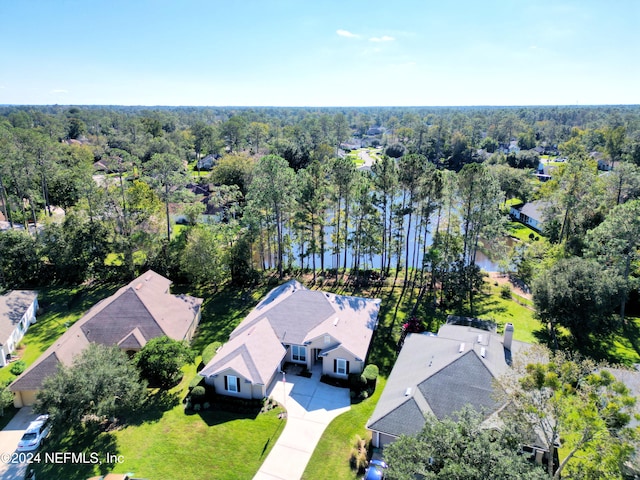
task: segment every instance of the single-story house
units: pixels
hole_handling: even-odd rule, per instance
[[[523,205],[512,206],[510,209],[511,216],[522,223],[538,231],[542,231],[544,224],[544,209],[549,205],[546,201],[538,200],[533,202],[529,202]]]
[[[12,353],[27,331],[30,325],[36,322],[36,315],[38,308],[38,292],[25,290],[14,290],[0,296],[0,367],[4,367],[10,362]]]
[[[131,355],[143,348],[150,339],[163,336],[178,340],[191,340],[200,320],[202,299],[184,295],[174,295],[170,293],[170,280],[150,270],[120,289],[116,293],[93,306],[86,314],[73,325],[10,385],[10,390],[14,392],[14,406],[19,407],[32,405],[46,377],[56,372],[59,364],[70,366],[74,358],[79,354],[91,343],[107,345],[116,345]]]
[[[208,385],[212,385],[218,393],[245,398],[264,398],[271,387],[277,380],[285,362],[296,363],[308,369],[321,363],[323,374],[346,379],[350,373],[362,373],[373,332],[377,326],[380,300],[338,295],[309,289],[293,279],[271,291],[232,332],[228,341],[199,373]]]
[[[402,435],[414,435],[421,431],[425,423],[425,414],[434,414],[438,419],[455,418],[456,412],[468,405],[483,414],[487,420],[503,408],[503,403],[495,398],[496,386],[493,380],[506,371],[512,362],[512,357],[527,348],[527,344],[513,340],[513,325],[506,324],[504,336],[497,335],[494,323],[461,317],[449,317],[446,324],[441,327],[436,335],[430,334],[412,333],[407,336],[376,407],[366,426],[372,433],[373,447],[383,447]]]

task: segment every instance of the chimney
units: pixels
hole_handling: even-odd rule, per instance
[[[514,330],[514,327],[512,323],[507,323],[504,330],[504,336],[503,345],[505,349],[511,350]]]

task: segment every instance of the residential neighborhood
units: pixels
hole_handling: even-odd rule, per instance
[[[635,480],[640,478],[640,78],[637,55],[640,3],[634,2],[425,2],[154,2],[1,2],[0,141],[0,480],[43,480]]]

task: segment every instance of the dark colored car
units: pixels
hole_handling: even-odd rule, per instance
[[[384,461],[380,460],[371,460],[363,478],[365,480],[381,480],[385,478],[385,472],[388,466]]]

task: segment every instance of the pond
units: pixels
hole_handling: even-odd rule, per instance
[[[491,246],[484,245],[483,250],[478,250],[475,263],[483,270],[489,272],[496,271],[500,271],[497,256],[499,252],[491,252]],[[324,262],[325,268],[335,269],[337,267],[342,267],[344,260],[344,251],[341,251],[339,261],[337,260],[336,255],[329,252],[324,254]],[[375,255],[371,258],[361,259],[361,268],[366,269],[380,269],[382,260],[380,255]],[[300,249],[299,245],[292,245],[293,252],[293,256],[292,260],[293,264],[299,267],[300,259]],[[415,228],[413,224],[409,234],[409,250],[413,255],[415,244],[414,238]],[[325,229],[325,237],[326,245],[332,245],[331,238],[333,231],[332,227],[328,226]],[[416,265],[422,265],[422,242],[417,246],[416,259],[417,257]],[[347,267],[350,268],[353,264],[354,260],[351,249],[347,253]],[[503,240],[509,248],[513,245],[513,238],[507,237]],[[312,257],[305,259],[305,267],[308,268],[312,266]],[[431,245],[432,239],[431,232],[426,237],[426,242]],[[320,255],[316,255],[316,266],[320,269]],[[393,268],[397,261],[394,256],[391,263]]]

